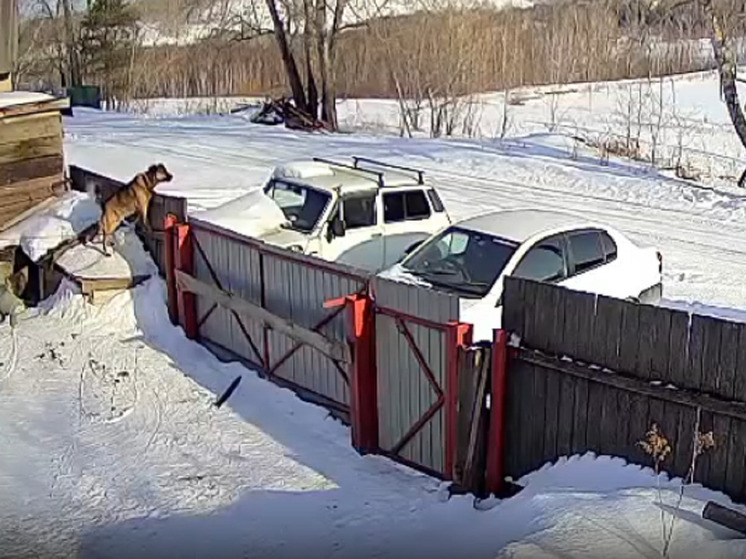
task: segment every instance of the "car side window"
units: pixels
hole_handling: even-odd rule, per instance
[[[383,195],[384,213],[384,222],[389,223],[402,222],[402,221],[427,219],[431,214],[430,208],[425,193],[420,190],[395,193],[388,193]]]
[[[376,225],[376,200],[375,195],[371,196],[356,196],[343,199],[344,209],[344,217],[346,229],[354,229]]]
[[[540,241],[533,246],[522,258],[512,275],[515,277],[545,282],[557,282],[567,277],[566,262],[563,239],[561,235],[556,235]]]
[[[383,198],[384,210],[384,220],[386,223],[399,222],[404,221],[405,217],[404,196],[402,193],[390,193],[388,194],[384,194]]]
[[[605,263],[606,259],[601,240],[601,236],[597,230],[570,233],[568,236],[573,265],[573,274],[579,274],[596,267]]]

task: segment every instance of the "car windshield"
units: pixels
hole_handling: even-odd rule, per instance
[[[434,285],[468,298],[481,298],[487,294],[518,247],[515,243],[486,234],[455,227],[451,227],[428,241],[402,262],[402,266],[410,273],[420,277]]]
[[[311,232],[317,225],[331,199],[330,194],[303,185],[277,180],[273,180],[265,188],[265,192],[282,210],[289,222],[289,228],[306,233]]]

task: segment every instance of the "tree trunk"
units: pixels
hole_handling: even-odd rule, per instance
[[[276,6],[275,0],[265,0],[272,19],[275,38],[278,45],[296,106],[301,110],[308,112],[308,103],[295,59],[288,44],[286,32]]]
[[[330,31],[323,30],[322,59],[321,69],[322,73],[322,119],[328,123],[332,130],[338,130],[338,120],[336,104],[337,97],[336,86],[336,51],[337,41],[347,0],[337,0],[334,11],[332,23]]]
[[[304,16],[306,25],[304,31],[304,45],[306,61],[306,85],[308,101],[308,105],[307,109],[309,114],[316,118],[318,114],[319,104],[319,94],[314,73],[313,46],[316,40],[315,27],[311,25],[313,9],[312,0],[304,0]]]
[[[64,24],[65,46],[68,55],[69,75],[69,84],[74,87],[82,85],[80,62],[78,54],[74,28],[73,16],[71,7],[70,0],[62,0]]]
[[[736,82],[736,63],[726,44],[725,33],[720,20],[713,9],[711,0],[701,0],[704,9],[712,26],[711,33],[711,42],[720,77],[721,92],[726,104],[730,118],[741,143],[746,148],[746,118],[740,105]]]

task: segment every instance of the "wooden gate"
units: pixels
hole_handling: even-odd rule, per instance
[[[274,380],[295,390],[300,396],[345,413],[349,412],[349,382],[348,369],[350,358],[344,319],[344,307],[325,309],[325,301],[367,290],[367,278],[362,272],[276,247],[199,220],[190,220],[189,225],[181,226],[185,238],[178,252],[190,255],[178,265],[176,283],[184,292],[195,294],[193,336],[220,352],[239,357]]]
[[[375,306],[376,322],[379,446],[381,453],[419,469],[445,479],[453,479],[456,450],[457,427],[459,347],[470,342],[471,328],[458,322],[459,310],[458,298],[447,294],[375,277],[372,281],[372,293]]]

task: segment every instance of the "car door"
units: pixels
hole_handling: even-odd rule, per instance
[[[631,296],[628,279],[625,275],[624,270],[617,266],[617,247],[610,235],[601,229],[593,228],[567,232],[567,237],[569,261],[569,278],[562,284],[571,289],[621,298]]]
[[[433,213],[424,190],[420,189],[406,190],[398,190],[391,192],[382,191],[382,209],[381,214],[384,230],[384,267],[388,267],[399,261],[412,246],[427,239],[434,231],[430,220]]]
[[[376,192],[365,192],[347,195],[341,199],[331,213],[329,221],[322,232],[321,247],[321,254],[324,259],[335,261],[370,271],[379,271],[383,266],[383,249],[382,229],[378,218],[377,199]],[[344,223],[344,234],[339,236],[333,234],[331,230],[331,222],[340,218],[340,204],[342,204],[342,211],[341,215]]]

